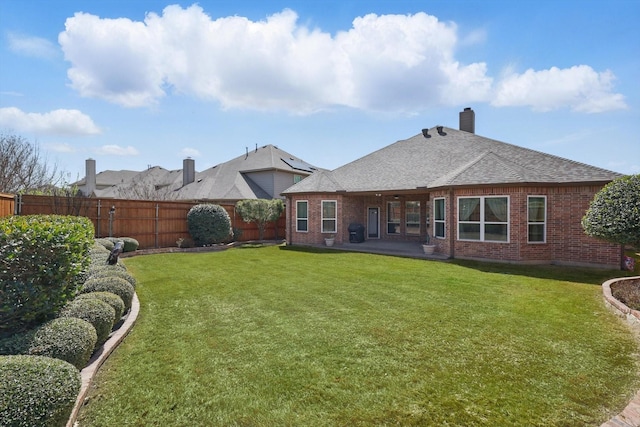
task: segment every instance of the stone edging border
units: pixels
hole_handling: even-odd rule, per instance
[[[627,277],[612,279],[603,283],[602,288],[605,302],[612,311],[621,317],[625,318],[632,327],[640,329],[640,312],[632,309],[616,299],[612,296],[611,285],[616,282],[626,280],[640,279],[640,275],[633,277]],[[623,411],[619,414],[601,425],[600,427],[636,427],[640,426],[640,392],[639,390]]]
[[[130,310],[121,327],[114,331],[107,341],[103,345],[100,350],[94,353],[87,366],[81,370],[81,389],[68,421],[65,427],[74,427],[80,410],[83,405],[93,379],[98,370],[119,344],[120,344],[130,331],[135,323],[139,314],[140,304],[136,293],[134,293]]]

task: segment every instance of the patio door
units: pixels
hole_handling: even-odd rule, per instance
[[[369,207],[368,209],[367,228],[368,238],[372,238],[376,239],[379,238],[380,224],[379,219],[380,209],[377,207]]]

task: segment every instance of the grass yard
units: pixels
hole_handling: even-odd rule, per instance
[[[79,420],[81,426],[467,426],[598,426],[624,408],[640,385],[637,373],[637,345],[626,325],[604,307],[599,283],[620,273],[552,267],[529,267],[461,262],[447,263],[356,253],[271,247],[236,248],[221,252],[150,255],[125,259],[126,266],[137,277],[141,312],[134,330],[100,370]]]

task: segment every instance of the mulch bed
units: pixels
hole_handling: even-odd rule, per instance
[[[631,309],[640,311],[640,279],[635,279],[631,280],[621,280],[616,282],[611,285],[612,296],[616,299],[624,304]]]

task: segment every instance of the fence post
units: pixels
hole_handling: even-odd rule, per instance
[[[155,208],[155,248],[159,248],[159,205],[160,204],[156,203]]]
[[[97,229],[97,237],[100,238],[101,236],[101,231],[100,227],[101,219],[101,201],[102,200],[98,199],[97,204]]]

